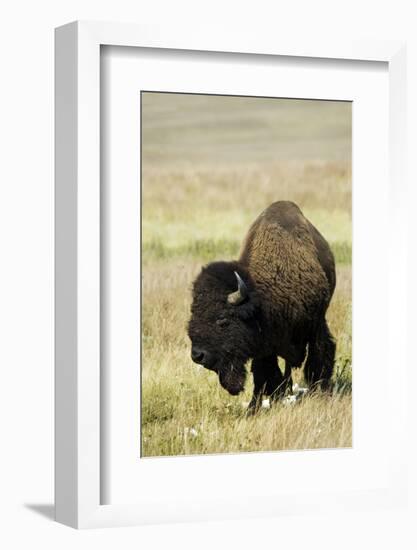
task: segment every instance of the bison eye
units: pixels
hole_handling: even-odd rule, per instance
[[[225,326],[229,324],[229,320],[226,318],[221,318],[215,321],[218,326]]]

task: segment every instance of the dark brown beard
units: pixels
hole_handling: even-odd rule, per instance
[[[219,375],[219,379],[221,386],[225,389],[232,395],[237,395],[243,391],[245,383],[246,377],[246,370],[243,365],[232,364],[220,370]]]

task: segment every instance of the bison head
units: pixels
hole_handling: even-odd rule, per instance
[[[193,300],[191,308],[191,317],[188,328],[188,333],[191,340],[191,356],[193,361],[218,374],[220,383],[230,394],[236,395],[243,390],[246,376],[245,362],[252,356],[260,330],[260,310],[258,297],[252,281],[247,271],[236,262],[214,262],[205,267],[196,279],[193,288]]]

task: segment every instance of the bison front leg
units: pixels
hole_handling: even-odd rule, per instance
[[[276,356],[269,356],[267,357],[257,358],[252,360],[252,369],[254,384],[254,389],[253,396],[249,405],[249,410],[256,411],[262,405],[262,396],[266,395],[272,398],[277,398],[285,393],[285,381],[283,376],[279,367],[278,361]]]
[[[328,327],[326,320],[322,320],[314,336],[309,342],[308,356],[304,370],[304,375],[306,380],[309,385],[314,386],[320,384],[322,389],[328,389],[330,381],[333,371],[336,345]]]

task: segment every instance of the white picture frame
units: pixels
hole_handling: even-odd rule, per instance
[[[289,495],[284,502],[267,500],[253,512],[238,499],[211,501],[186,517],[182,508],[176,505],[175,494],[165,501],[164,509],[150,500],[146,509],[133,503],[101,505],[101,420],[102,410],[100,396],[100,102],[100,49],[102,45],[287,56],[301,58],[324,58],[337,60],[379,61],[388,63],[389,79],[389,125],[390,195],[393,207],[392,231],[398,246],[389,253],[395,255],[396,276],[405,279],[406,234],[403,208],[400,199],[404,190],[405,110],[405,47],[404,43],[387,41],[291,43],[269,35],[250,36],[219,29],[214,37],[210,29],[183,29],[180,34],[176,29],[107,23],[75,22],[56,29],[56,362],[56,520],[76,528],[114,526],[165,521],[272,515],[294,511],[321,510],[337,506],[342,508],[397,505],[405,499],[404,434],[401,428],[396,430],[395,448],[389,455],[389,474],[384,488],[359,491],[355,494],[341,492],[337,495],[317,492]],[[396,400],[390,400],[396,411],[395,419],[399,427],[406,414],[404,404],[405,388],[401,382],[401,372],[405,372],[405,341],[401,347],[397,341],[398,379],[396,386]],[[405,321],[405,282],[402,293],[389,304],[389,314]]]

